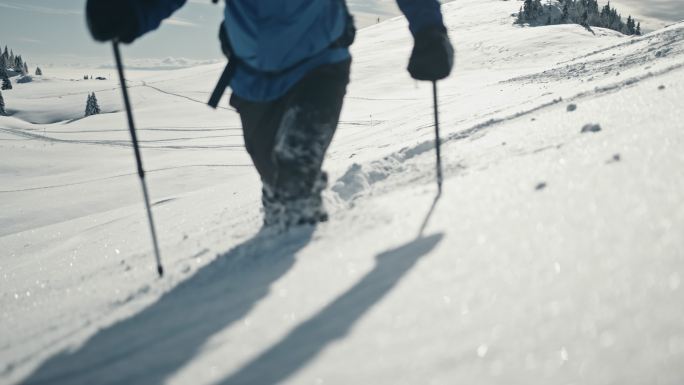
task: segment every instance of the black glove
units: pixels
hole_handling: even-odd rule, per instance
[[[107,41],[115,39],[125,43],[131,43],[138,35],[138,23],[132,2],[128,0],[87,0],[86,13],[88,27],[94,39],[100,41]]]
[[[415,42],[408,66],[408,71],[413,78],[419,80],[434,81],[446,78],[450,74],[453,64],[454,51],[446,31],[446,28],[442,26],[433,26],[420,30],[415,36]]]

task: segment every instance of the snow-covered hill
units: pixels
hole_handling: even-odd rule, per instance
[[[203,104],[222,68],[218,65],[131,75],[131,89],[167,277],[157,280],[135,166],[116,81],[71,81],[49,76],[2,93],[11,116],[0,121],[0,383],[49,384],[454,384],[609,384],[681,384],[684,380],[684,287],[684,132],[682,122],[684,85],[684,23],[634,39],[605,30],[588,31],[576,25],[525,28],[511,24],[520,3],[490,0],[461,0],[442,6],[458,54],[455,75],[439,84],[445,173],[444,195],[435,203],[431,86],[410,80],[404,69],[412,44],[404,19],[394,19],[359,31],[352,77],[340,127],[325,165],[333,180],[326,197],[333,214],[330,223],[277,236],[260,234],[259,183],[243,147],[238,115],[228,107],[213,112]],[[82,119],[87,93],[95,91],[105,114]]]

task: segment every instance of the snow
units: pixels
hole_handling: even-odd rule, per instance
[[[259,182],[242,145],[239,117],[229,106],[213,112],[204,103],[223,66],[218,64],[171,71],[132,72],[128,75],[167,276],[158,279],[117,80],[72,80],[55,69],[3,93],[10,117],[0,117],[0,383],[253,384],[423,384],[482,383],[533,384],[680,384],[684,379],[684,296],[681,283],[684,272],[684,136],[681,124],[684,68],[684,23],[635,38],[569,25],[529,28],[512,25],[518,2],[463,0],[442,6],[458,56],[455,74],[439,86],[445,180],[443,196],[436,201],[431,85],[412,81],[404,69],[412,45],[405,21],[399,17],[361,30],[353,51],[355,60],[342,120],[325,165],[332,178],[325,198],[332,214],[328,223],[279,235],[259,233]],[[104,114],[83,118],[87,93],[94,91]],[[583,133],[585,125],[601,127]]]

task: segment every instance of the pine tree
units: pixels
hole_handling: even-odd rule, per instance
[[[628,24],[627,22],[628,30],[628,34],[631,35],[635,35],[636,33],[636,26],[635,19],[631,17],[631,14],[628,18]]]
[[[20,55],[15,57],[15,61],[13,67],[14,70],[19,73],[23,73],[24,68],[23,61],[22,57]]]
[[[91,115],[92,115],[92,94],[90,93],[89,92],[86,103],[85,112],[84,116],[87,117]]]
[[[533,0],[524,0],[523,8],[522,13],[519,14],[519,20],[520,22],[531,21],[533,17]]]
[[[3,95],[2,97],[2,92],[0,92],[0,116],[7,116],[7,114],[5,110],[5,105]]]
[[[85,114],[86,117],[93,115],[99,114],[101,111],[96,97],[94,92],[90,94],[89,93],[86,105]]]
[[[7,76],[5,75],[2,79],[2,85],[0,88],[3,90],[11,90],[13,87],[11,82]]]
[[[533,4],[532,0],[524,0],[523,11],[525,18],[525,19],[529,20],[531,18],[532,14],[532,4]]]
[[[541,0],[524,0],[523,6],[518,14],[516,22],[521,24],[525,22],[532,22],[537,21],[540,17],[544,15],[544,7],[541,3]]]
[[[41,76],[43,75],[42,71],[40,67],[37,67],[35,73],[36,76]]]
[[[639,22],[636,27],[635,34],[639,36],[642,35],[641,27],[640,26],[640,22]]]
[[[94,114],[100,114],[101,110],[100,109],[99,104],[94,92],[92,93],[93,107]]]
[[[588,4],[588,8],[590,15],[595,15],[596,17],[599,13],[598,7],[599,8],[597,0],[589,0]]]
[[[563,4],[563,7],[561,17],[561,22],[567,22],[569,17],[569,1],[565,1]]]
[[[541,3],[541,0],[534,0],[533,6],[534,8],[534,17],[537,18],[543,15],[543,7]]]
[[[28,65],[27,62],[24,62],[23,73],[23,75],[28,75],[29,71]]]

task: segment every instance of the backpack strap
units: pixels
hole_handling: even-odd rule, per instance
[[[214,90],[211,95],[208,105],[216,110],[225,91],[229,86],[235,72],[237,65],[238,59],[234,54],[228,35],[223,22],[219,26],[219,38],[222,51],[228,59],[228,63],[225,68]]]
[[[234,75],[236,66],[235,60],[231,59],[228,63],[223,72],[207,104],[214,109],[216,109],[220,102]]]

